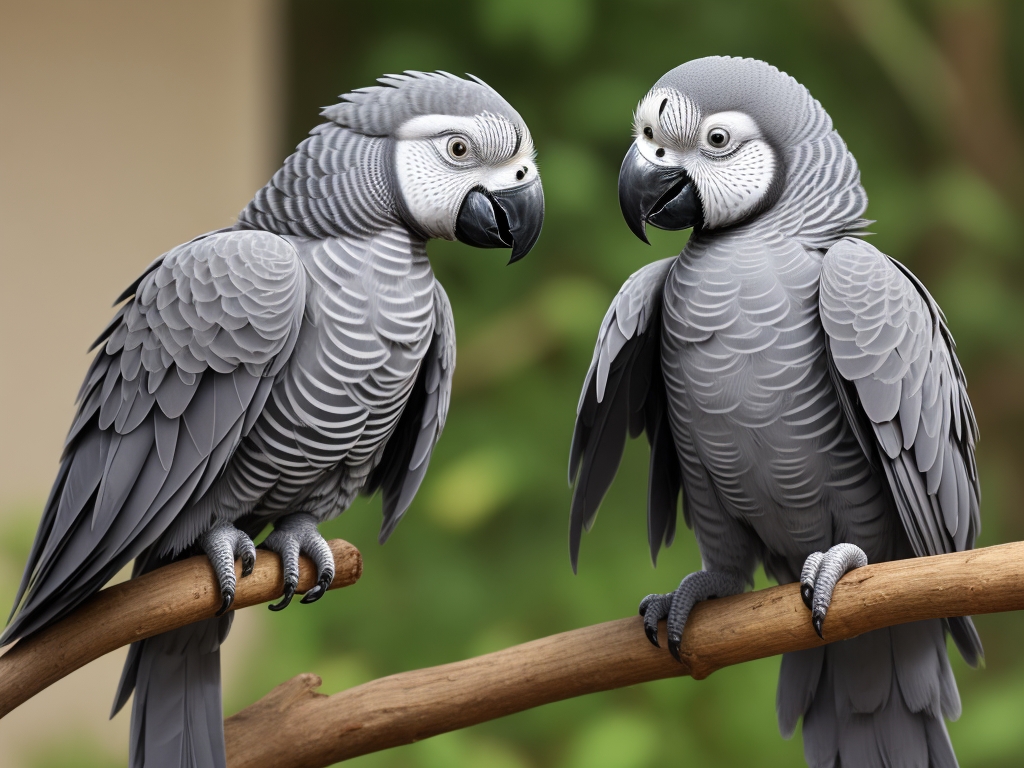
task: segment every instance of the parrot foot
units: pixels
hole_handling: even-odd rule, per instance
[[[203,534],[199,544],[209,559],[214,569],[222,598],[222,605],[216,615],[220,616],[230,608],[235,598],[236,582],[234,563],[236,558],[241,560],[243,577],[249,576],[252,572],[255,564],[255,547],[250,537],[230,523],[223,522],[217,524]]]
[[[298,587],[300,553],[311,557],[317,568],[317,584],[303,596],[301,603],[312,603],[324,595],[334,578],[335,570],[333,554],[325,539],[319,533],[316,518],[306,513],[295,513],[284,517],[275,523],[275,529],[260,545],[280,555],[284,574],[284,595],[280,602],[269,606],[270,610],[277,611],[284,609],[291,601]]]
[[[801,574],[801,597],[812,613],[812,623],[817,634],[822,638],[822,628],[831,600],[833,591],[838,581],[848,572],[868,564],[868,558],[860,547],[845,542],[832,547],[826,552],[813,552],[805,561]]]
[[[684,628],[689,615],[695,604],[708,599],[738,594],[744,591],[745,581],[741,576],[723,571],[697,571],[686,576],[674,592],[665,594],[650,594],[642,600],[639,607],[639,613],[644,619],[644,627],[648,638],[656,647],[660,647],[658,640],[658,622],[662,619],[667,619],[668,648],[674,659],[681,661],[680,648]]]

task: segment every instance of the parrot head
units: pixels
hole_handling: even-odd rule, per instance
[[[619,200],[625,220],[635,234],[647,243],[646,223],[665,230],[697,229],[714,230],[745,222],[775,205],[785,188],[787,163],[803,143],[832,129],[829,117],[798,81],[763,62],[749,59],[710,57],[689,62],[674,69],[661,78],[639,104],[635,115],[634,140],[622,163],[619,180]]]
[[[364,135],[385,137],[391,144],[390,177],[400,215],[406,225],[424,238],[455,239],[480,248],[512,248],[510,263],[519,260],[530,251],[540,236],[544,215],[544,201],[532,137],[523,119],[497,92],[477,78],[465,79],[445,73],[408,72],[379,78],[378,85],[348,93],[342,102],[324,111],[325,116]]]

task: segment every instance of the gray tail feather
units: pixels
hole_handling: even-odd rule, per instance
[[[964,660],[972,667],[977,667],[984,657],[984,653],[981,641],[971,617],[956,617],[945,620],[945,624],[952,637],[957,648]]]
[[[111,718],[122,708],[134,689],[135,693],[131,718],[129,757],[129,768],[226,768],[219,649],[230,628],[232,613],[206,620],[132,644],[126,661],[112,711]]]
[[[811,768],[956,768],[957,762],[943,719],[957,720],[961,710],[959,695],[946,652],[944,625],[939,619],[884,628],[841,642],[783,655],[777,698],[777,711],[780,730],[787,739],[793,734],[802,715],[805,759]]]

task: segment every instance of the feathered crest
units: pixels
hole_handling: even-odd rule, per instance
[[[458,116],[472,116],[486,112],[500,115],[519,125],[523,125],[522,118],[496,91],[477,77],[470,75],[465,79],[443,71],[433,72],[408,71],[398,75],[387,75],[378,79],[378,85],[358,89],[342,96],[338,104],[323,108],[321,115],[339,125],[368,136],[390,136],[408,120],[422,115],[439,114]]]

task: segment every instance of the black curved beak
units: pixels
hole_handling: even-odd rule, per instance
[[[644,242],[649,243],[645,230],[647,222],[663,230],[679,230],[700,226],[703,220],[703,213],[694,183],[684,169],[656,165],[645,159],[634,142],[625,156],[620,171],[618,186],[619,202],[625,221],[633,233]]]
[[[534,246],[540,235],[544,218],[544,197],[539,178],[524,185],[491,193],[480,188],[473,189],[464,199],[457,218],[455,236],[461,242],[480,248],[512,248],[510,264],[522,259]]]

